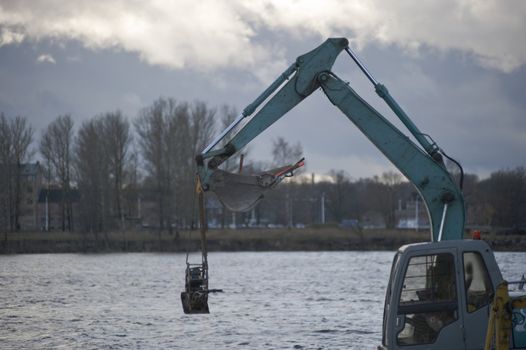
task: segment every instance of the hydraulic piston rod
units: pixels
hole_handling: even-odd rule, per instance
[[[210,150],[214,147],[233,129],[245,118],[250,115],[287,80],[297,69],[296,64],[293,64],[288,68],[262,93],[250,104],[246,107],[240,115],[223,131],[201,152],[201,155],[206,156]]]
[[[439,151],[439,147],[434,142],[430,143],[426,137],[411,120],[405,112],[390,94],[387,88],[382,84],[377,82],[377,81],[368,70],[361,62],[353,51],[348,46],[345,50],[371,82],[375,88],[376,93],[383,99],[398,117],[425,150],[434,160],[440,163],[442,162],[442,157]]]

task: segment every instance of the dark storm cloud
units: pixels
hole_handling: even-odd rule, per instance
[[[486,175],[493,170],[525,164],[523,152],[526,148],[525,101],[523,94],[526,77],[526,46],[520,44],[526,25],[524,21],[526,3],[493,1],[394,2],[326,1],[320,7],[318,2],[256,1],[178,1],[174,2],[80,1],[3,1],[0,5],[0,110],[10,115],[25,114],[36,128],[42,128],[58,114],[71,113],[78,124],[93,115],[120,108],[132,119],[140,109],[160,96],[171,96],[184,101],[203,100],[212,105],[227,103],[242,109],[299,55],[313,49],[327,36],[347,36],[378,80],[385,83],[423,132],[430,133],[444,150],[461,160],[469,170]],[[354,177],[367,176],[392,168],[383,157],[321,93],[317,92],[255,140],[251,156],[258,159],[269,159],[271,140],[278,136],[303,143],[310,171],[324,173],[332,168],[345,169]],[[396,124],[400,125],[347,57],[341,57],[333,69],[367,100]]]

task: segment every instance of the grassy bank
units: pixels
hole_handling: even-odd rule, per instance
[[[395,250],[402,245],[410,243],[428,241],[429,233],[424,231],[420,232],[409,230],[368,230],[360,232],[356,230],[326,227],[322,228],[292,229],[248,229],[226,230],[209,230],[207,243],[209,251],[324,251],[347,250]],[[176,252],[195,251],[200,249],[199,231],[174,233],[151,231],[126,231],[128,232],[88,233],[46,232],[29,232],[7,233],[7,241],[3,233],[0,253],[8,254],[25,253],[105,252]],[[483,234],[483,238],[497,251],[526,251],[526,235],[504,236],[493,234]]]

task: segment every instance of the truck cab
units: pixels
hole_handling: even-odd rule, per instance
[[[487,243],[479,240],[450,240],[438,242],[419,243],[402,246],[395,255],[392,266],[390,279],[387,289],[384,310],[382,345],[377,349],[484,349],[489,310],[496,287],[503,279],[493,253]]]

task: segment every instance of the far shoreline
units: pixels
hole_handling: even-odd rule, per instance
[[[295,251],[394,251],[404,244],[429,241],[430,236],[428,230],[374,229],[366,230],[331,227],[289,229],[285,228],[273,229],[211,229],[207,234],[208,252]],[[140,230],[136,231],[118,231],[102,233],[87,233],[54,231],[50,232],[15,232],[1,235],[0,254],[78,253],[163,252],[198,252],[201,246],[199,231],[160,232],[156,230]],[[488,242],[494,251],[513,251],[526,252],[526,235],[500,235],[496,233],[482,232],[482,239]],[[470,235],[466,234],[464,239],[471,239]]]

